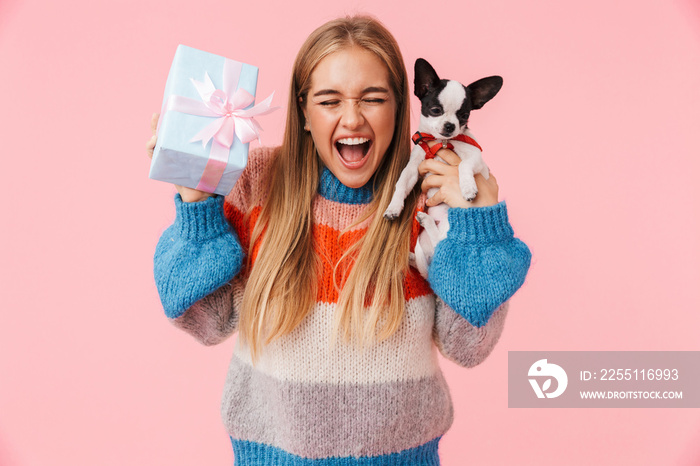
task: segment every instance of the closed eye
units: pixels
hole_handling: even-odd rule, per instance
[[[359,103],[364,106],[378,106],[384,104],[389,100],[387,98],[373,97],[371,98],[365,98],[359,99]],[[315,102],[315,104],[327,108],[334,108],[339,106],[343,103],[343,99],[331,99],[327,100]],[[354,98],[349,100],[355,100]]]

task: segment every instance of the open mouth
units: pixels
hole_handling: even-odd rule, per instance
[[[370,139],[362,137],[358,137],[356,138],[343,138],[336,141],[335,146],[339,154],[342,161],[348,166],[352,168],[356,168],[364,164],[367,155],[371,147],[372,143]]]

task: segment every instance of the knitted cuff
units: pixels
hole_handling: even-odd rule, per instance
[[[493,206],[468,208],[448,208],[448,216],[449,228],[446,238],[465,243],[493,243],[513,239],[514,232],[508,220],[506,205],[504,201]]]
[[[179,193],[175,195],[176,216],[174,227],[180,237],[187,240],[196,241],[203,241],[217,237],[229,230],[229,225],[224,216],[224,209],[223,211],[224,200],[224,196],[210,197],[203,201],[197,202],[183,202]]]

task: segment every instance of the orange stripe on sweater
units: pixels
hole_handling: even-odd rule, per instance
[[[338,303],[338,291],[333,281],[333,269],[340,260],[342,253],[361,238],[366,233],[366,228],[353,230],[342,234],[330,226],[315,224],[312,229],[312,239],[316,253],[321,258],[322,268],[317,296],[318,302]],[[225,203],[225,216],[237,233],[245,254],[248,254],[251,233],[262,207],[257,206],[253,208],[247,222],[244,221],[244,213],[231,204]],[[432,293],[430,286],[414,268],[410,268],[403,284],[405,300],[427,295]],[[340,286],[344,281],[343,274],[350,272],[347,258],[336,270],[336,280]],[[414,221],[411,236],[412,251],[421,226]],[[258,241],[253,251],[252,262],[254,262],[259,251],[260,241]],[[247,274],[247,270],[243,269],[241,273]]]

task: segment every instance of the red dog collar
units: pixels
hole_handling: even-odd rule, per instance
[[[438,151],[444,148],[452,150],[455,148],[451,143],[443,141],[442,145],[437,144],[431,147],[426,142],[437,140],[432,134],[417,132],[411,137],[414,144],[418,145],[426,152],[426,159],[433,159]],[[459,134],[459,135],[451,139],[469,144],[483,151],[480,145],[472,138],[463,134]]]

